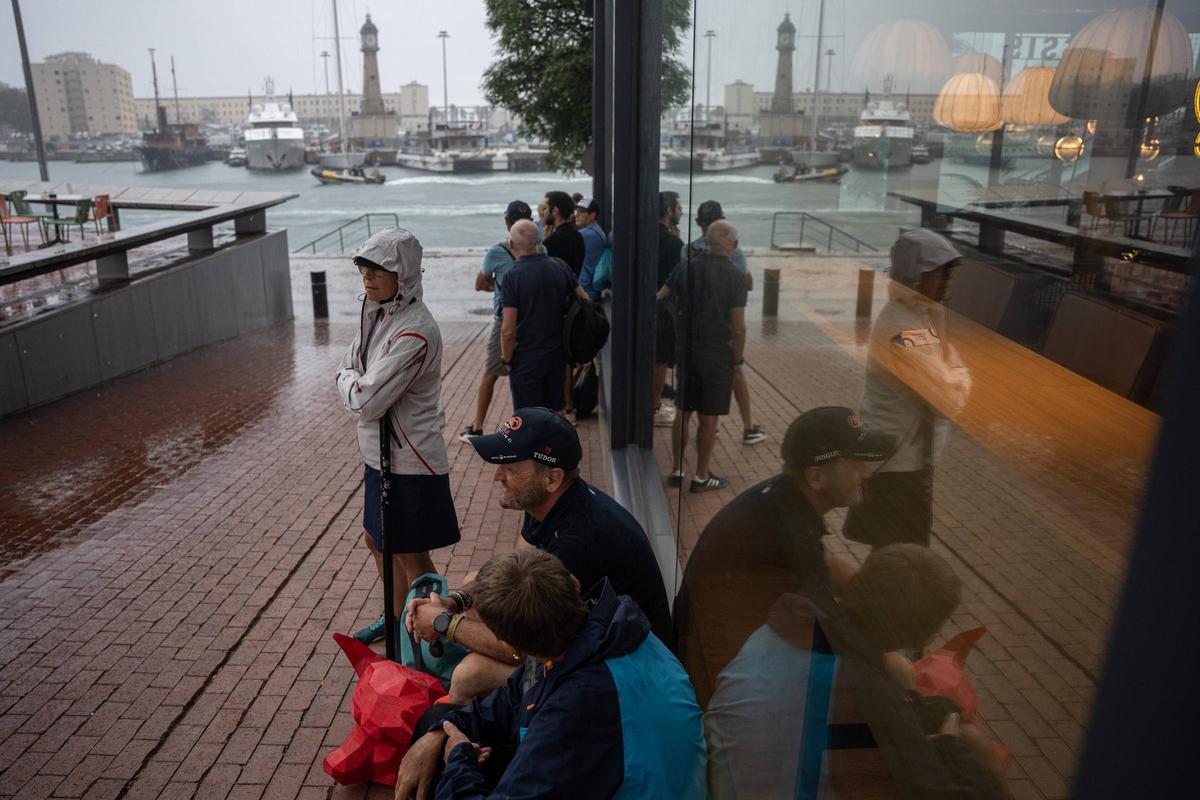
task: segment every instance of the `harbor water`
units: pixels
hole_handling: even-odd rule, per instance
[[[298,247],[365,213],[388,212],[397,214],[402,225],[414,231],[427,248],[487,247],[504,237],[503,211],[508,202],[520,198],[534,207],[547,190],[591,193],[591,178],[582,172],[570,177],[547,172],[447,175],[393,167],[380,168],[387,178],[385,185],[319,185],[306,169],[287,173],[254,172],[217,162],[171,172],[145,173],[133,162],[103,163],[49,162],[51,181],[96,185],[171,187],[224,190],[294,192],[300,196],[269,213],[269,225],[288,229],[291,247]],[[681,236],[697,236],[692,206],[709,199],[721,201],[728,219],[737,226],[743,248],[768,248],[774,213],[804,211],[848,231],[882,250],[892,241],[897,225],[914,224],[916,211],[887,200],[885,191],[898,181],[936,182],[938,164],[914,167],[902,177],[871,171],[856,175],[853,169],[840,184],[774,182],[774,168],[768,165],[715,174],[663,173],[661,189],[679,191],[686,203]],[[37,180],[37,165],[29,162],[0,162],[0,177]],[[126,212],[121,216],[127,225],[156,216],[150,212]]]

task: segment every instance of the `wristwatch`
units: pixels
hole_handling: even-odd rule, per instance
[[[444,611],[436,617],[433,623],[433,631],[442,637],[445,637],[449,629],[453,616],[450,612]]]

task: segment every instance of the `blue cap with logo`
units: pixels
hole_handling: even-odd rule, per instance
[[[569,471],[578,466],[582,452],[577,432],[569,422],[552,410],[542,407],[528,407],[516,410],[493,434],[473,437],[470,442],[482,459],[494,464],[505,464],[528,460]]]

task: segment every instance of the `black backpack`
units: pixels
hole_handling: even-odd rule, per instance
[[[599,304],[586,300],[582,300],[574,291],[575,282],[572,274],[571,290],[568,299],[568,305],[564,316],[563,333],[563,345],[567,362],[573,364],[585,364],[591,362],[600,352],[607,341],[610,330],[610,325],[604,310]],[[561,259],[555,258],[567,273],[571,275],[569,266]]]

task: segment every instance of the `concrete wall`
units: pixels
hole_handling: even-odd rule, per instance
[[[172,358],[188,351],[292,319],[293,313],[286,231],[278,231],[237,243],[122,288],[112,290],[0,332],[0,416],[15,413]]]

